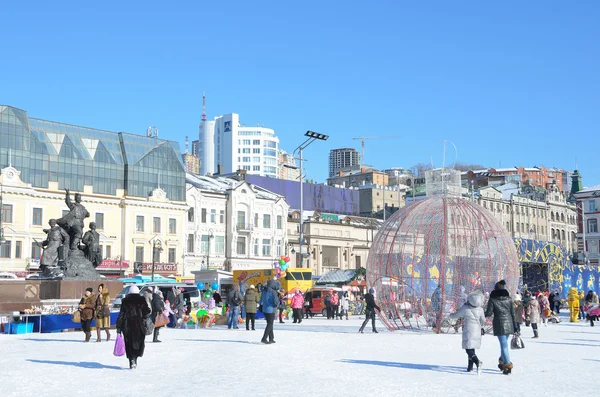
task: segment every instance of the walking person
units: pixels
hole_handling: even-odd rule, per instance
[[[227,295],[226,302],[229,309],[228,325],[228,329],[234,328],[235,329],[239,329],[238,323],[238,319],[240,312],[240,306],[242,302],[242,296],[239,291],[239,285],[234,284],[232,289]]]
[[[165,309],[165,303],[163,299],[163,295],[161,291],[156,287],[156,292],[152,294],[151,309],[151,318],[153,323],[155,325],[157,316],[162,314]],[[153,333],[153,338],[152,343],[160,343],[162,342],[158,339],[160,331],[161,326],[155,327]]]
[[[284,323],[283,318],[283,311],[286,309],[287,305],[285,290],[284,289],[280,289],[278,293],[279,303],[278,311],[279,313],[279,323]]]
[[[462,337],[462,348],[466,351],[468,358],[468,363],[467,372],[472,372],[474,364],[476,366],[477,372],[480,375],[483,363],[478,358],[474,350],[481,348],[482,334],[482,328],[485,324],[485,317],[483,308],[484,298],[483,293],[477,291],[467,295],[466,303],[461,306],[457,312],[450,315],[449,318],[455,320],[460,318],[464,318]]]
[[[375,290],[372,288],[370,288],[368,293],[364,297],[366,305],[365,312],[365,319],[358,332],[362,334],[365,327],[370,319],[372,322],[372,333],[378,333],[375,323],[376,319],[376,314],[375,310],[380,311],[382,310],[377,306],[375,302],[374,297]]]
[[[340,321],[341,320],[345,314],[346,320],[349,320],[348,316],[349,306],[349,298],[348,291],[344,291],[340,301],[340,307],[341,309],[339,315],[339,317]]]
[[[332,311],[331,296],[330,292],[326,292],[326,294],[324,297],[324,306],[326,307],[327,319],[331,319],[332,317]]]
[[[185,312],[186,303],[181,289],[177,287],[175,290],[175,305],[174,303],[175,308],[174,310],[176,318],[176,322],[178,329],[183,325]]]
[[[517,292],[514,297],[513,303],[514,307],[515,315],[515,334],[520,334],[521,328],[521,324],[523,323],[525,315],[525,309],[522,302],[521,295]]]
[[[279,283],[274,280],[269,280],[263,288],[260,300],[261,311],[264,315],[267,323],[261,342],[264,344],[275,344],[274,335],[274,323],[276,311],[280,304],[278,289],[279,289]]]
[[[302,311],[304,303],[304,298],[302,294],[302,291],[298,289],[295,293],[291,300],[291,307],[293,311],[293,323],[301,323],[302,321]]]
[[[548,318],[550,317],[551,313],[550,305],[548,297],[543,293],[539,293],[537,297],[540,309],[540,314],[541,320],[545,327],[547,327]]]
[[[540,321],[540,306],[538,300],[534,298],[531,298],[531,294],[528,290],[525,294],[527,304],[525,308],[526,312],[526,321],[530,323],[534,334],[533,338],[539,338],[538,325]]]
[[[338,292],[332,289],[331,292],[331,297],[332,315],[332,319],[337,319],[339,312],[339,296]]]
[[[306,293],[304,297],[304,314],[306,319],[310,318],[309,317],[310,315],[311,319],[314,315],[311,310],[313,307],[312,299],[312,295],[310,292],[306,292]]]
[[[85,334],[85,342],[89,342],[91,338],[91,323],[94,317],[95,310],[96,306],[96,296],[93,292],[93,288],[89,287],[85,292],[79,303],[81,326],[82,329]]]
[[[508,343],[508,336],[514,333],[515,324],[515,315],[513,303],[509,293],[505,288],[506,283],[503,279],[496,283],[495,288],[490,294],[489,300],[485,312],[485,316],[489,317],[493,315],[493,332],[499,341],[501,352],[498,368],[506,375],[510,374],[514,366],[510,359]]]
[[[252,330],[255,330],[255,318],[257,310],[257,306],[259,301],[259,297],[254,285],[250,285],[249,289],[246,292],[244,296],[244,303],[246,315],[246,330],[250,330],[250,325]]]
[[[96,305],[95,310],[96,316],[95,320],[96,324],[97,338],[97,342],[101,342],[101,330],[105,330],[107,339],[105,341],[110,341],[110,302],[111,298],[108,290],[104,284],[100,284],[97,291],[98,293],[96,300]]]
[[[137,368],[137,359],[143,356],[145,348],[145,333],[143,325],[144,319],[150,316],[151,311],[147,304],[146,299],[139,294],[139,288],[134,285],[129,288],[128,295],[122,301],[119,315],[117,319],[117,333],[123,335],[126,353],[131,370]]]

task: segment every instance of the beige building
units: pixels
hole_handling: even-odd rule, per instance
[[[314,275],[321,275],[331,270],[342,269],[355,269],[361,267],[366,267],[368,255],[374,237],[381,222],[377,219],[329,214],[315,212],[310,214],[305,211],[304,232],[304,248],[307,252],[307,257],[301,260],[299,249],[299,211],[292,211],[288,224],[288,240],[287,253],[291,260],[291,267],[297,267],[312,268]]]
[[[376,185],[364,185],[359,187],[359,191],[360,215],[367,217],[380,213],[385,207],[387,216],[406,205],[406,186],[394,186],[392,187]]]
[[[554,186],[546,192],[536,190],[530,187],[509,189],[505,189],[505,187],[487,187],[480,189],[480,194],[473,199],[479,204],[494,214],[495,218],[499,220],[513,236],[513,238],[521,238],[556,242],[560,244],[570,253],[576,252],[576,235],[577,231],[576,216],[576,210],[574,205],[567,203],[567,194]]]
[[[85,221],[86,230],[90,221],[96,222],[101,241],[102,254],[105,261],[99,266],[99,271],[109,277],[133,273],[133,262],[139,262],[144,274],[151,273],[153,242],[159,241],[163,252],[156,251],[156,264],[157,274],[180,274],[183,251],[183,226],[188,207],[184,202],[175,202],[168,200],[164,191],[158,187],[147,198],[125,196],[123,190],[117,189],[117,195],[94,194],[91,186],[83,185],[82,203],[91,215]],[[65,203],[65,192],[58,189],[58,183],[50,181],[48,189],[33,187],[20,179],[20,173],[15,167],[7,167],[1,170],[0,181],[2,192],[2,225],[7,243],[0,246],[0,271],[12,272],[22,276],[35,271],[39,268],[39,261],[42,251],[38,244],[45,240],[43,229],[48,228],[48,220],[60,218],[68,209]]]

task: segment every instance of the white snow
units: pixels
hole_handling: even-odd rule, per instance
[[[129,370],[126,358],[112,356],[113,342],[95,343],[95,331],[91,343],[82,343],[82,332],[0,336],[0,384],[2,396],[141,396],[145,395],[260,396],[451,396],[455,395],[504,396],[535,395],[549,396],[586,394],[597,388],[600,365],[600,324],[592,329],[587,322],[569,323],[565,316],[562,323],[540,327],[540,339],[533,341],[531,328],[523,326],[524,350],[510,351],[515,367],[512,375],[504,377],[496,367],[499,354],[498,339],[489,335],[484,336],[482,349],[476,352],[485,365],[482,375],[466,372],[467,356],[461,348],[461,334],[435,334],[428,332],[399,331],[389,334],[380,323],[380,334],[373,334],[368,326],[363,334],[356,333],[362,320],[329,320],[318,318],[305,320],[300,324],[275,324],[276,345],[260,345],[264,320],[257,321],[257,331],[246,331],[243,325],[236,331],[220,326],[208,329],[164,330],[161,334],[162,344],[147,343],[144,357],[139,359],[137,370]]]

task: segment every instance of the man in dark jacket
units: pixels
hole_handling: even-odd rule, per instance
[[[232,290],[227,294],[227,298],[226,302],[229,308],[228,330],[232,328],[239,329],[238,324],[238,319],[240,312],[240,306],[243,300],[243,298],[239,291],[239,285],[235,284]]]
[[[514,364],[510,360],[508,341],[509,335],[514,333],[515,325],[514,327],[515,319],[513,300],[510,297],[509,293],[505,288],[506,282],[502,280],[495,284],[495,289],[491,292],[485,313],[486,317],[494,316],[493,321],[493,329],[494,335],[498,338],[501,349],[501,355],[498,367],[506,375],[510,374]]]
[[[360,328],[359,333],[363,333],[365,327],[370,319],[372,322],[372,333],[378,333],[375,326],[376,314],[375,310],[380,311],[382,310],[375,304],[374,295],[375,291],[372,287],[364,297],[366,305],[365,312],[365,320]]]

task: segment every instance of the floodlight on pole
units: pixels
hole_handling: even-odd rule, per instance
[[[299,245],[299,250],[301,261],[301,268],[303,263],[304,258],[303,251],[302,247],[304,243],[303,228],[303,180],[305,175],[302,175],[303,154],[303,150],[305,149],[316,140],[326,140],[330,137],[327,135],[308,130],[304,135],[308,138],[299,146],[293,152],[294,156],[299,151],[299,158],[301,171],[300,180],[300,210]]]

